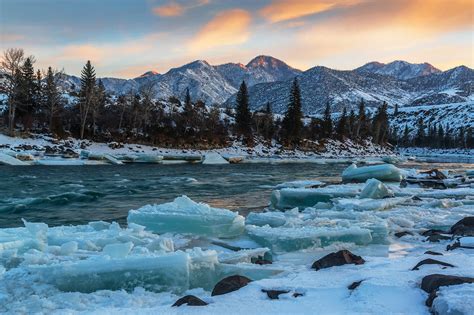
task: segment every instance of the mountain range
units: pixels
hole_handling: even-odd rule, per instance
[[[137,91],[146,86],[152,86],[156,98],[167,98],[173,95],[183,100],[187,87],[193,100],[201,99],[209,105],[214,104],[232,107],[235,103],[235,95],[243,79],[249,87],[250,106],[253,110],[261,108],[269,101],[275,113],[283,113],[286,109],[292,80],[297,77],[301,87],[303,110],[306,114],[316,114],[321,112],[328,101],[336,108],[355,108],[362,98],[369,106],[378,106],[384,101],[393,107],[396,103],[401,106],[425,104],[439,104],[463,102],[474,99],[474,70],[465,66],[460,66],[446,71],[442,71],[427,63],[415,64],[404,61],[395,61],[387,64],[371,62],[353,70],[346,71],[336,70],[321,66],[317,66],[305,71],[292,68],[282,61],[269,56],[258,56],[245,65],[238,63],[230,63],[214,66],[203,60],[199,60],[171,70],[163,74],[150,71],[134,79],[101,78],[108,91],[116,95],[128,93],[130,90]],[[61,85],[67,89],[79,89],[80,79],[74,76],[66,75]]]

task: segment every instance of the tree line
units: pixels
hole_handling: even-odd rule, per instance
[[[71,136],[77,138],[105,142],[111,141],[148,144],[165,147],[200,148],[221,147],[229,145],[233,140],[239,140],[251,147],[257,142],[270,143],[278,142],[289,148],[302,148],[313,149],[328,139],[360,141],[369,140],[380,145],[392,144],[402,146],[432,146],[436,143],[440,147],[472,147],[472,129],[466,129],[455,136],[450,129],[439,126],[425,126],[422,122],[417,125],[418,130],[416,136],[410,136],[413,132],[406,126],[404,132],[398,132],[395,127],[391,127],[387,104],[383,103],[374,111],[368,110],[363,100],[359,103],[357,112],[343,108],[341,113],[333,114],[330,103],[326,104],[323,114],[319,117],[304,117],[302,110],[301,92],[297,78],[292,81],[287,110],[283,116],[273,114],[271,104],[267,103],[263,109],[251,112],[249,104],[249,95],[246,83],[242,82],[237,94],[235,108],[224,109],[207,105],[201,100],[192,100],[187,88],[183,102],[173,95],[166,100],[155,100],[156,82],[150,81],[141,85],[139,89],[130,91],[122,95],[112,95],[108,93],[102,81],[96,78],[94,66],[88,60],[82,69],[79,89],[65,92],[62,85],[64,73],[49,67],[46,71],[34,70],[35,57],[26,55],[22,49],[9,49],[4,52],[0,65],[5,78],[1,93],[7,94],[7,110],[3,112],[3,125],[12,136],[18,129],[52,134],[59,137]]]

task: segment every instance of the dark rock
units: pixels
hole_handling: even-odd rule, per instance
[[[416,265],[416,266],[411,269],[414,270],[419,270],[419,267],[426,264],[436,264],[441,265],[447,267],[455,267],[455,266],[448,263],[447,263],[440,261],[432,259],[426,259],[421,261]]]
[[[433,242],[439,242],[441,240],[449,240],[452,238],[450,237],[445,235],[439,234],[434,234],[427,237],[426,241]]]
[[[453,225],[450,229],[450,233],[456,235],[470,236],[474,236],[474,217],[465,217]]]
[[[428,174],[428,178],[435,179],[440,179],[438,180],[447,179],[446,175],[437,169],[430,169],[432,170],[424,171],[420,172],[420,174]]]
[[[433,301],[436,297],[436,291],[440,288],[438,287],[444,286],[457,285],[465,283],[474,283],[474,278],[449,275],[434,274],[426,276],[422,279],[421,285],[421,289],[430,294],[429,298],[425,301],[427,306],[431,307]]]
[[[349,291],[350,290],[353,290],[360,286],[360,284],[365,280],[362,280],[354,282],[348,286]]]
[[[255,260],[252,260],[252,263],[260,265],[272,264],[272,261],[265,259],[259,258]]]
[[[189,306],[204,306],[209,304],[204,301],[203,301],[195,296],[191,295],[187,295],[177,300],[172,306],[175,307],[175,306],[178,307],[184,304],[186,304]]]
[[[252,281],[252,280],[246,277],[238,275],[234,275],[225,278],[218,282],[215,286],[212,292],[212,296],[225,294],[231,292],[235,291],[245,286]]]
[[[417,196],[413,196],[412,199],[412,200],[417,201],[422,201],[422,199],[421,198]]]
[[[287,290],[272,290],[262,289],[261,291],[267,294],[268,297],[273,300],[274,299],[279,299],[279,295],[288,293],[291,291]]]
[[[394,234],[397,238],[400,238],[407,235],[413,235],[413,233],[408,231],[401,231],[403,232],[398,232]]]
[[[292,296],[296,298],[299,297],[304,296],[304,294],[302,293],[295,292],[295,294],[294,292]]]
[[[423,236],[429,236],[433,235],[444,234],[448,232],[442,230],[436,229],[430,229],[425,231],[421,233],[419,233]]]
[[[334,266],[340,266],[346,264],[354,264],[359,265],[365,263],[365,260],[359,256],[355,255],[347,250],[342,250],[335,253],[331,253],[314,262],[311,268],[318,270],[325,268],[328,268]]]
[[[427,251],[423,254],[434,255],[444,255],[442,253],[431,251]]]

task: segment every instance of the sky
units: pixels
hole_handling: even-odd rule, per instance
[[[217,0],[0,0],[0,51],[13,47],[22,48],[37,59],[36,67],[43,68],[50,66],[77,75],[87,60],[91,60],[99,76],[130,78],[136,77],[149,70],[165,73],[170,69],[200,59],[215,64],[238,62],[245,64],[257,55],[268,55],[281,59],[293,67],[303,70],[320,65],[343,70],[356,68],[370,61],[388,62],[402,60],[417,63],[428,62],[443,70],[462,65],[474,68],[474,1],[470,0]]]

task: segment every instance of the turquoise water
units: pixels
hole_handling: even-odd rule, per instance
[[[215,166],[207,165],[144,165],[137,164],[122,166],[106,166],[22,167],[0,166],[0,228],[22,226],[21,218],[35,222],[44,222],[50,225],[81,224],[96,220],[116,221],[124,223],[129,210],[138,208],[146,204],[169,202],[179,195],[185,194],[194,200],[208,203],[213,206],[237,210],[244,214],[251,210],[263,209],[268,203],[272,187],[281,182],[302,179],[316,179],[326,181],[337,181],[346,164],[319,165],[310,163],[306,164],[242,164]]]

